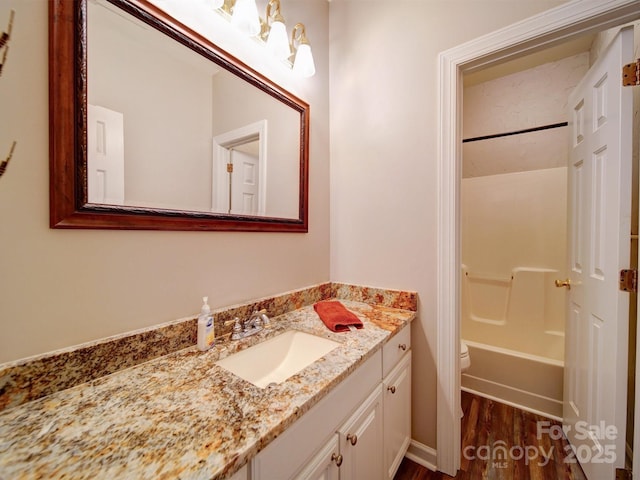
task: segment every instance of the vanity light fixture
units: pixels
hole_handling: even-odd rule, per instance
[[[242,32],[251,37],[256,37],[264,42],[266,47],[276,58],[291,65],[294,73],[302,77],[312,77],[315,73],[315,67],[310,45],[306,35],[305,25],[298,22],[292,30],[291,43],[288,41],[285,22],[281,12],[281,0],[269,0],[266,9],[266,20],[262,20],[258,14],[255,0],[211,0],[214,9],[222,13],[232,24],[237,26]]]
[[[315,66],[310,45],[306,36],[305,26],[301,23],[297,23],[292,30],[292,47],[294,54],[293,71],[303,77],[312,77],[315,73]]]
[[[262,35],[263,40],[266,39],[266,48],[274,54],[279,60],[287,61],[291,55],[291,48],[288,39],[285,22],[281,12],[280,0],[269,0],[266,10],[266,18]]]
[[[231,17],[231,23],[237,27],[248,36],[252,37],[258,35],[261,30],[260,19],[259,17],[255,0],[236,0],[233,7],[233,11]]]

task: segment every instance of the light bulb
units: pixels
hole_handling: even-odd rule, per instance
[[[235,4],[233,8],[233,13],[231,19],[231,23],[241,30],[244,33],[249,36],[254,36],[260,33],[261,30],[259,17],[255,0],[236,0]]]
[[[293,67],[293,71],[297,74],[302,77],[312,77],[315,73],[315,67],[313,57],[311,51],[310,45],[306,43],[303,43],[298,46],[295,58]]]
[[[266,44],[267,49],[273,53],[279,60],[287,60],[291,55],[291,51],[286,30],[286,27],[284,23],[279,21],[274,21],[271,26]]]

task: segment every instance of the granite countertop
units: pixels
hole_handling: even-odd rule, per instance
[[[128,478],[145,479],[223,479],[231,476],[359,366],[405,325],[414,319],[416,312],[341,300],[344,305],[362,319],[365,328],[340,334],[329,331],[319,319],[311,305],[273,318],[269,327],[256,335],[236,342],[222,342],[207,353],[189,348],[7,410],[0,412],[0,480],[41,478],[102,479]],[[280,384],[262,390],[214,364],[221,358],[289,329],[296,329],[334,340],[342,345]]]

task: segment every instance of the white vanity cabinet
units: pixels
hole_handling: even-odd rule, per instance
[[[411,430],[411,369],[410,328],[408,324],[354,372],[350,375],[257,455],[250,463],[250,479],[255,480],[291,479],[302,480],[377,480],[392,479],[409,445]]]

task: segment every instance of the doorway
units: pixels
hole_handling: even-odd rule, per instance
[[[472,361],[469,369],[462,373],[462,390],[488,397],[528,411],[562,421],[562,403],[566,290],[554,286],[554,280],[566,277],[568,122],[567,93],[575,88],[589,68],[589,48],[593,39],[587,39],[533,58],[528,56],[511,65],[501,65],[496,74],[486,71],[479,82],[472,75],[464,77],[463,158],[460,188],[461,228],[461,339],[469,350]]]
[[[461,182],[462,280],[461,334],[471,353],[471,368],[462,375],[462,388],[566,423],[569,435],[587,474],[597,466],[591,451],[608,451],[607,464],[615,457],[623,466],[624,451],[630,451],[632,440],[623,445],[624,407],[609,413],[617,387],[623,401],[627,393],[626,365],[615,382],[615,357],[603,339],[608,334],[624,364],[627,356],[627,323],[636,324],[626,313],[630,294],[618,292],[618,261],[626,268],[630,262],[614,253],[619,248],[612,222],[601,242],[612,242],[604,249],[612,260],[589,255],[590,246],[573,252],[570,268],[567,251],[567,224],[572,235],[578,232],[574,226],[591,224],[597,233],[599,222],[591,220],[589,196],[599,205],[598,190],[589,186],[603,176],[589,173],[601,157],[608,179],[616,180],[616,159],[632,156],[614,154],[622,131],[628,131],[626,145],[631,135],[631,122],[615,123],[615,106],[621,102],[630,120],[632,91],[611,83],[610,93],[595,129],[574,122],[568,106],[583,105],[586,111],[592,103],[592,70],[599,72],[595,84],[599,85],[604,71],[608,78],[619,78],[621,61],[613,55],[608,72],[602,61],[607,58],[600,47],[611,39],[610,31],[588,39],[589,51],[475,85],[465,82],[464,103],[463,173]],[[583,435],[572,435],[577,424],[595,425],[606,420],[607,425],[619,425],[620,435],[606,439],[596,434],[591,442],[582,442]],[[581,299],[596,299],[602,282],[613,282],[610,298],[623,301],[625,305],[601,307],[592,315],[586,315]],[[566,215],[568,171],[573,182],[589,174],[569,198],[584,198],[573,215]],[[498,130],[506,118],[519,129],[517,134],[478,136],[490,129]],[[624,212],[632,206],[629,192],[618,183],[607,203],[613,207],[624,190]],[[614,39],[622,46],[622,35],[628,47],[624,59],[630,58],[634,32],[628,28]],[[623,257],[629,256],[629,225],[622,225]],[[569,157],[569,139],[574,130],[583,132],[571,143],[577,150]],[[579,84],[582,95],[567,102],[568,92],[574,92]],[[595,477],[606,478],[611,465],[599,465],[603,470]],[[567,302],[571,302],[570,322],[564,322]],[[625,321],[617,327],[618,307]],[[568,329],[566,356],[564,350],[565,323]],[[537,120],[542,127],[522,129]],[[582,270],[591,272],[591,264],[595,275],[581,276]],[[580,293],[592,285],[592,296]],[[600,152],[592,162],[589,152]],[[468,142],[468,134],[481,141]],[[632,419],[626,432],[634,431]],[[622,176],[628,183],[630,171]],[[624,339],[619,345],[616,335]],[[607,128],[612,137],[604,136]]]
[[[640,5],[633,1],[614,1],[593,5],[578,1],[573,1],[525,21],[442,53],[440,57],[439,98],[439,142],[438,146],[439,190],[437,313],[438,323],[438,381],[437,404],[438,412],[437,435],[437,465],[439,470],[454,475],[460,464],[460,421],[457,417],[460,403],[459,348],[460,276],[459,194],[461,159],[461,83],[463,71],[470,72],[491,64],[518,57],[587,33],[592,33],[635,20],[640,14]]]

